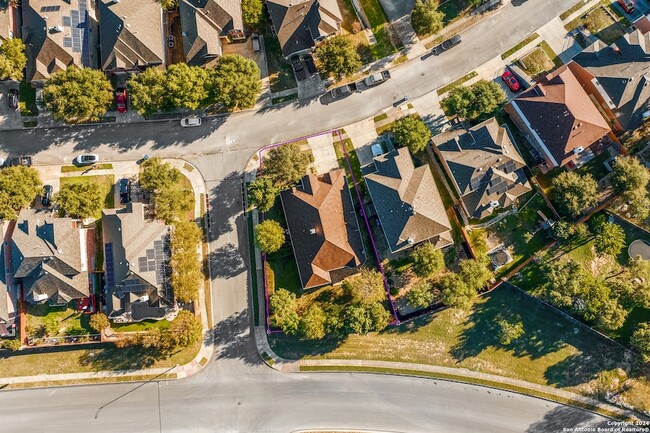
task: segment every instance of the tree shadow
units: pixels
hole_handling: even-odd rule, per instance
[[[216,324],[211,331],[211,341],[217,349],[216,359],[235,359],[240,360],[249,365],[257,365],[263,362],[258,354],[250,318],[247,310],[234,314]],[[206,343],[211,342],[206,339]]]
[[[209,229],[212,236],[211,240],[217,240],[220,236],[229,232],[233,229],[231,219],[243,210],[243,179],[241,173],[233,171],[221,180],[221,182],[210,191],[210,198],[209,202],[210,208]]]
[[[327,354],[336,349],[347,340],[348,335],[342,332],[328,335],[322,339],[312,340],[302,339],[298,337],[287,335],[283,333],[272,334],[268,336],[269,345],[277,355],[285,359],[297,360],[309,356],[317,356]]]
[[[596,378],[600,372],[608,369],[607,363],[609,358],[599,353],[597,358],[586,353],[583,352],[572,355],[546,369],[544,376],[549,384],[560,388],[565,387],[576,386],[590,381]]]
[[[228,243],[210,253],[210,266],[214,277],[226,279],[234,277],[247,269],[241,253],[232,243]]]
[[[569,431],[573,431],[577,426],[586,427],[588,426],[590,429],[584,431],[596,431],[599,427],[604,428],[608,427],[607,420],[602,417],[587,411],[568,406],[561,405],[545,413],[543,419],[529,426],[525,433],[543,433]],[[592,427],[595,430],[590,430]]]

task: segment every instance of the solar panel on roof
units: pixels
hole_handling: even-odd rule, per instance
[[[66,47],[72,47],[72,39],[69,37],[64,37],[63,42],[63,46]]]
[[[505,169],[503,170],[507,173],[509,173],[515,170],[516,168],[514,161],[510,160],[505,165]]]
[[[68,16],[63,16],[62,19],[63,26],[67,26],[67,27],[71,26],[71,18]]]
[[[114,267],[113,258],[112,243],[108,243],[104,245],[105,255],[106,280],[108,287],[114,287]]]
[[[44,6],[40,8],[40,12],[43,13],[53,12],[58,11],[60,10],[60,6]]]

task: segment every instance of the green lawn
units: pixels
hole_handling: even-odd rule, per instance
[[[111,323],[111,329],[117,332],[139,332],[158,328],[163,329],[167,329],[171,326],[171,322],[163,319],[164,320],[146,320],[141,322],[120,324],[116,323]]]
[[[271,92],[278,92],[289,89],[296,88],[297,84],[291,66],[288,61],[283,58],[279,42],[276,36],[272,34],[269,26],[266,25],[262,33],[264,38],[264,46],[268,63]]]
[[[574,5],[570,8],[566,10],[559,16],[561,20],[565,20],[566,19],[572,14],[584,6],[585,3],[581,0],[577,1],[575,5]]]
[[[85,183],[96,182],[100,185],[101,194],[104,198],[104,202],[103,207],[109,209],[114,208],[114,200],[113,187],[115,182],[113,175],[101,175],[99,176],[86,176],[64,177],[60,179],[61,186],[74,183]],[[101,219],[101,209],[97,215],[93,216],[97,219]]]
[[[471,71],[471,72],[442,87],[436,91],[439,96],[450,91],[455,88],[459,86],[472,79],[478,75],[476,71]]]
[[[369,47],[374,60],[378,60],[388,56],[397,51],[388,33],[388,29],[386,25],[389,21],[381,5],[378,0],[360,0],[361,6],[367,17],[372,31],[376,39],[377,43]]]
[[[601,4],[592,9],[587,13],[576,18],[564,26],[569,31],[581,26],[583,26],[600,39],[607,44],[611,44],[625,34],[625,29],[624,25],[620,23],[621,17],[615,20],[605,10],[606,6]],[[610,12],[613,9],[609,8]]]
[[[419,363],[463,368],[579,391],[599,373],[621,366],[618,360],[624,359],[622,350],[586,329],[578,327],[563,316],[541,303],[505,285],[481,298],[471,311],[464,313],[451,309],[378,333],[373,333],[366,336],[332,337],[314,342],[302,340],[290,336],[275,334],[269,337],[270,346],[278,355],[290,359],[308,358],[365,359]],[[502,317],[519,318],[523,323],[526,334],[521,340],[504,347],[497,340],[496,321]]]
[[[20,111],[22,116],[34,116],[38,115],[38,110],[36,104],[36,92],[35,88],[31,86],[31,84],[25,81],[21,81],[19,89],[19,105]]]
[[[530,43],[539,37],[538,33],[533,33],[505,52],[501,55],[501,59],[505,59],[511,55],[518,51],[526,45]]]
[[[83,166],[67,165],[65,166],[61,166],[61,173],[84,171],[88,170],[91,166]],[[113,167],[111,163],[104,163],[102,164],[97,164],[95,165],[96,169],[100,170],[107,169],[113,169]]]
[[[542,48],[539,46],[518,61],[523,70],[532,77],[536,77],[550,71],[553,67],[553,63],[549,57]]]
[[[267,255],[267,261],[271,268],[274,274],[275,288],[283,288],[292,292],[299,296],[302,291],[302,287],[292,248],[287,237],[287,243],[278,251]],[[274,207],[265,214],[265,220],[274,220],[279,222],[283,227],[287,227],[286,221],[280,200],[277,200]]]
[[[86,314],[78,313],[75,308],[74,301],[68,307],[50,307],[47,303],[36,305],[26,304],[27,314],[27,334],[32,337],[44,336],[39,335],[44,324],[51,320],[55,320],[59,325],[59,330],[58,334],[50,336],[59,336],[84,334],[93,334],[97,333],[89,326],[89,321],[90,315]]]

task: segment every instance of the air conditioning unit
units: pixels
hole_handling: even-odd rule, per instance
[[[490,206],[493,208],[495,208],[499,206],[499,202],[497,201],[491,201]]]
[[[581,146],[576,148],[573,150],[573,153],[577,155],[578,154],[582,153],[584,150],[585,149]]]

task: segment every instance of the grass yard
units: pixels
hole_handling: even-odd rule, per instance
[[[436,91],[439,96],[444,94],[463,84],[468,81],[469,81],[478,75],[476,71],[471,71],[471,72],[442,87]]]
[[[110,328],[116,332],[139,332],[158,328],[161,329],[167,329],[171,326],[171,322],[163,319],[164,320],[147,320],[135,323],[126,323],[124,324],[112,323]]]
[[[380,333],[373,333],[366,336],[353,335],[343,339],[330,338],[313,342],[278,334],[270,335],[269,341],[273,350],[280,356],[291,359],[308,358],[351,359],[365,359],[408,362],[464,368],[582,392],[587,391],[587,384],[601,372],[621,367],[618,360],[623,359],[622,350],[586,329],[578,327],[554,310],[508,286],[504,285],[480,298],[472,310],[467,312],[451,309],[392,328]],[[522,339],[504,347],[497,341],[496,322],[500,317],[521,318],[526,334]]]
[[[112,344],[102,344],[86,345],[83,349],[77,346],[59,347],[55,350],[49,349],[31,349],[6,354],[0,360],[0,377],[13,377],[40,374],[55,374],[120,370],[126,370],[148,368],[168,368],[177,364],[183,365],[189,362],[199,353],[200,343],[190,347],[176,352],[166,359],[162,360],[152,359],[147,350],[136,347],[118,349]]]
[[[64,177],[60,179],[61,186],[74,183],[85,183],[96,182],[100,185],[101,194],[104,198],[103,208],[111,209],[114,208],[114,196],[113,192],[114,182],[114,175],[100,175],[98,176],[86,176]],[[93,216],[97,219],[101,219],[101,209],[97,215]]]
[[[268,64],[271,93],[279,92],[284,90],[296,88],[297,84],[291,66],[288,61],[283,58],[279,42],[276,36],[272,34],[269,26],[267,25],[262,32],[264,37],[264,45]]]
[[[50,321],[54,321],[59,324],[59,333],[49,336],[81,335],[92,334],[96,333],[89,325],[89,321],[90,315],[79,313],[74,309],[74,301],[69,306],[63,307],[50,307],[47,303],[36,305],[26,304],[27,314],[27,332],[30,337],[43,337],[43,329],[46,323]]]
[[[251,279],[250,277],[252,292],[252,296],[253,310],[255,326],[259,326],[259,301],[258,296],[257,273],[255,258],[255,253],[254,234],[252,214],[250,213],[246,217],[247,222],[248,236],[249,254],[251,274]]]
[[[21,81],[19,89],[19,105],[20,111],[22,116],[34,116],[38,115],[38,111],[36,103],[36,93],[35,88],[31,86],[31,84],[25,81]]]
[[[283,288],[292,292],[299,296],[302,291],[302,287],[292,248],[290,244],[290,240],[287,236],[287,241],[283,247],[278,251],[267,255],[267,261],[274,274],[275,288]],[[274,220],[278,222],[286,229],[287,225],[280,200],[278,199],[272,209],[265,213],[265,220]]]
[[[554,64],[544,50],[538,45],[534,50],[522,58],[517,62],[527,74],[534,78],[544,74],[553,69]]]
[[[539,37],[538,33],[533,33],[505,52],[501,55],[502,60],[507,58],[518,51],[522,48],[530,43]]]
[[[565,25],[565,28],[569,31],[581,26],[583,26],[608,45],[614,42],[625,34],[625,27],[617,20],[612,18],[603,5],[598,5],[590,11],[583,15],[578,17]]]
[[[561,20],[565,20],[566,19],[575,12],[581,8],[586,4],[581,0],[579,0],[572,7],[566,10],[559,16]]]
[[[68,165],[64,165],[66,166],[61,166],[61,173],[84,171],[88,170],[91,166],[82,166]],[[113,169],[113,167],[111,163],[104,163],[100,164],[96,164],[95,166],[97,170],[112,169]]]
[[[361,6],[369,22],[372,31],[376,39],[376,44],[370,46],[370,51],[374,60],[378,60],[388,56],[396,52],[397,50],[390,36],[388,27],[389,21],[381,5],[378,0],[360,0]]]

